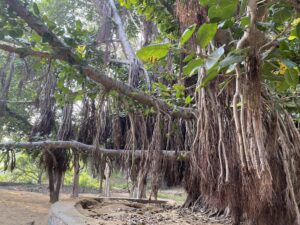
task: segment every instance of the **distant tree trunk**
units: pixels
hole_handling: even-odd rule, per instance
[[[72,193],[71,197],[76,198],[79,196],[79,176],[80,176],[79,174],[80,170],[79,159],[79,155],[78,153],[74,151],[74,160],[73,165],[74,163],[73,172],[74,170],[73,179],[73,184]]]
[[[7,62],[0,71],[0,113],[0,117],[4,115],[7,107],[6,104],[8,98],[8,94],[13,76],[14,76],[14,70],[15,54],[13,53],[8,56],[8,58]],[[6,72],[8,65],[10,70],[8,77],[6,77]]]
[[[38,173],[38,182],[37,180],[38,185],[42,185],[42,179],[43,173],[43,169],[41,168]]]
[[[100,194],[103,193],[103,177],[104,176],[100,175],[99,182],[99,192]]]

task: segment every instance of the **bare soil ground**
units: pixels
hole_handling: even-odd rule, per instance
[[[77,206],[78,211],[84,215],[95,219],[95,225],[158,225],[162,224],[167,225],[173,225],[177,224],[184,225],[190,224],[197,225],[219,225],[229,222],[225,220],[220,220],[213,218],[209,218],[199,212],[193,212],[188,209],[180,209],[179,205],[175,205],[175,201],[169,201],[170,203],[166,205],[152,204],[142,204],[122,201],[111,201],[94,204],[87,204],[87,207]],[[49,198],[46,187],[44,187],[21,185],[12,186],[6,185],[0,185],[0,225],[47,225],[48,211],[51,205],[49,202]],[[80,201],[87,201],[86,197],[93,198],[98,197],[98,195],[90,193],[91,194],[81,194]],[[66,201],[77,201],[79,200],[70,199],[70,193],[63,193],[60,197],[61,200]],[[128,197],[128,194],[124,193],[113,193],[113,196],[118,197]]]
[[[50,206],[49,200],[48,196],[43,194],[24,191],[10,190],[6,190],[0,189],[0,225],[27,225],[31,224],[38,225],[47,225],[47,217]]]

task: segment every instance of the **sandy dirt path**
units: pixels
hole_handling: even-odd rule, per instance
[[[47,224],[48,211],[50,207],[49,196],[37,193],[22,191],[4,190],[0,190],[0,223],[3,225],[25,225],[30,224],[39,225],[43,225]]]
[[[50,207],[49,198],[48,196],[43,194],[30,192],[21,191],[5,190],[0,190],[0,225],[23,225],[32,224],[33,220],[35,225],[47,225],[47,219],[48,211]]]

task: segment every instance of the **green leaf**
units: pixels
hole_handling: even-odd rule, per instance
[[[159,44],[151,45],[144,47],[138,51],[136,53],[139,58],[140,59],[145,62],[149,62],[154,63],[158,60],[165,57],[168,53],[170,49],[171,45],[170,43],[165,43],[163,44]]]
[[[283,92],[287,90],[290,86],[287,82],[286,80],[281,81],[283,82],[278,82],[276,88],[277,91],[279,92]]]
[[[38,35],[34,30],[32,33],[31,39],[32,37],[32,40],[38,43],[41,42],[42,39],[40,35]]]
[[[247,26],[250,24],[250,18],[247,16],[241,18],[241,22],[240,22],[242,26],[246,27]]]
[[[199,4],[202,6],[211,6],[216,4],[218,2],[215,0],[199,0]]]
[[[202,79],[200,86],[200,88],[206,87],[209,83],[211,81],[216,78],[219,72],[220,68],[218,64],[217,64],[206,72],[206,76]]]
[[[36,3],[33,3],[33,10],[35,15],[38,16],[40,15],[40,12],[38,7]]]
[[[65,82],[64,78],[60,78],[57,83],[57,87],[61,89],[64,87],[64,82],[65,84],[64,80]]]
[[[295,67],[298,65],[296,63],[288,59],[284,58],[285,59],[281,59],[281,62],[287,66],[289,68]]]
[[[295,89],[296,88],[298,83],[299,83],[299,79],[298,70],[297,70],[294,68],[288,68],[285,73],[285,79],[288,84],[293,88]]]
[[[176,98],[178,99],[184,97],[184,94],[185,86],[184,86],[180,84],[174,84],[173,87],[174,91],[175,89],[176,94]]]
[[[185,99],[185,104],[188,105],[192,102],[192,98],[189,94]]]
[[[201,65],[204,63],[204,60],[200,58],[192,60],[184,67],[183,68],[183,74],[187,76],[190,76],[196,73]]]
[[[195,55],[195,53],[192,53],[188,55],[183,59],[183,62],[190,62],[188,61],[192,60]]]
[[[224,68],[233,64],[238,63],[242,61],[243,61],[244,57],[240,55],[235,54],[231,54],[227,56],[225,56],[227,57],[223,59],[220,63],[221,68]]]
[[[284,8],[279,9],[278,11],[274,13],[273,18],[273,20],[277,23],[282,23],[286,21],[291,17],[292,13],[290,10],[284,7]]]
[[[225,5],[215,5],[209,8],[208,13],[208,17],[211,19],[215,19],[224,20],[230,18],[236,10],[237,6],[236,2],[234,1],[231,3],[229,3]]]
[[[205,48],[210,42],[214,37],[217,31],[217,24],[215,23],[204,23],[199,29],[197,33],[197,42],[200,46],[201,48]]]
[[[23,30],[19,28],[14,28],[16,29],[9,30],[8,32],[10,36],[14,38],[18,38],[22,37],[23,33]]]
[[[194,24],[192,25],[186,29],[182,35],[180,40],[179,45],[182,46],[190,39],[194,32],[196,28],[196,24]]]
[[[210,69],[217,63],[224,53],[224,47],[221,47],[217,49],[210,54],[207,59],[205,63],[206,69],[208,70]]]
[[[75,24],[76,22],[76,30],[81,31],[82,27],[82,24],[80,20],[76,20]]]
[[[178,84],[174,84],[173,87],[174,90],[177,91],[184,91],[185,87],[184,85]]]
[[[262,78],[270,81],[280,81],[280,82],[284,80],[284,78],[285,77],[276,75],[268,74],[262,74]]]
[[[210,69],[208,70],[206,75],[203,79],[201,83],[200,88],[206,87],[209,83],[212,80],[217,77],[218,73],[220,68],[218,64],[216,65]]]

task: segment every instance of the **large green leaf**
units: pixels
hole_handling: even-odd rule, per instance
[[[200,5],[203,6],[211,6],[216,4],[217,2],[217,0],[199,0]]]
[[[223,68],[231,65],[237,63],[241,62],[245,57],[241,56],[243,55],[233,54],[229,54],[231,55],[226,56],[226,58],[225,58],[220,62],[220,66]]]
[[[190,39],[194,32],[196,28],[196,24],[194,24],[192,25],[185,30],[181,37],[180,42],[179,41],[180,46],[182,46]]]
[[[19,28],[15,28],[8,31],[8,32],[10,36],[14,38],[18,38],[22,37],[23,33],[23,30]]]
[[[230,18],[236,10],[237,6],[236,2],[234,1],[230,2],[232,3],[227,3],[223,5],[215,5],[209,8],[208,13],[209,18],[212,19],[219,18],[217,19],[224,20]]]
[[[217,24],[215,23],[204,23],[199,29],[197,33],[197,42],[200,46],[201,48],[205,48],[210,42],[214,37],[217,31]]]
[[[292,11],[287,8],[283,7],[279,9],[274,13],[273,18],[273,20],[278,23],[282,23],[286,21],[292,16],[291,12]]]
[[[217,63],[216,65],[208,70],[207,71],[205,76],[202,80],[201,85],[200,83],[200,88],[206,87],[209,83],[212,80],[217,77],[218,73],[220,69],[219,65]]]
[[[171,45],[170,43],[165,43],[163,44],[157,44],[151,45],[144,47],[138,51],[136,53],[139,58],[140,59],[145,62],[151,62],[153,63],[167,55],[170,49]]]
[[[197,72],[199,68],[204,62],[204,60],[200,58],[192,60],[184,67],[183,68],[183,74],[189,76],[193,75],[193,74],[197,73]]]
[[[194,52],[186,56],[183,60],[183,62],[188,62],[192,60],[194,58],[195,54]]]
[[[208,70],[210,69],[217,63],[224,53],[224,47],[221,47],[217,49],[210,54],[207,59],[205,63],[206,69]]]
[[[288,68],[285,73],[285,79],[288,84],[293,88],[297,88],[296,87],[299,82],[299,79],[298,70],[297,70],[293,68]]]
[[[40,15],[40,12],[38,7],[36,3],[33,3],[33,10],[35,15],[38,16]]]

